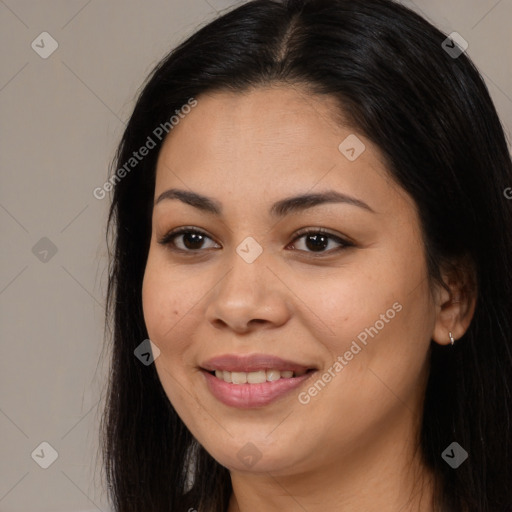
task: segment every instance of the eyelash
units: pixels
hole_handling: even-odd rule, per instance
[[[333,240],[342,245],[340,247],[323,252],[316,253],[313,251],[309,251],[299,250],[315,257],[330,256],[333,252],[337,252],[344,249],[355,246],[355,244],[351,242],[333,234],[322,228],[305,228],[295,233],[295,237],[291,243],[293,244],[299,239],[307,235],[313,234],[320,234],[325,236],[329,239]],[[187,250],[174,247],[173,240],[180,235],[185,234],[198,234],[211,239],[205,232],[191,227],[183,227],[166,233],[158,242],[159,244],[170,247],[168,248],[173,251],[186,254],[192,254],[201,252],[203,249],[192,250],[188,249]]]

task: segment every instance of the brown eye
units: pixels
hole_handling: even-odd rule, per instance
[[[212,240],[211,238],[201,231],[195,229],[185,228],[180,228],[180,230],[172,231],[164,236],[159,242],[160,244],[169,246],[174,250],[186,252],[197,252],[201,249],[204,249],[204,243],[206,239]],[[176,244],[175,240],[181,238],[181,244]]]
[[[308,249],[304,252],[323,253],[321,254],[328,253],[348,247],[354,246],[354,244],[328,232],[320,228],[312,229],[300,232],[293,242],[293,247],[297,249],[295,241],[303,238],[304,242],[303,245]],[[333,240],[339,246],[326,251],[329,245]]]
[[[321,256],[327,254],[350,247],[354,247],[354,244],[321,228],[311,229],[300,231],[293,241],[291,247],[301,252],[312,253],[316,253]],[[210,237],[200,230],[184,227],[168,233],[158,241],[159,244],[167,246],[173,251],[185,253],[199,253],[203,249],[210,249],[213,247],[205,247],[205,241],[208,240],[214,241]],[[304,239],[303,245],[305,249],[297,248],[296,240]],[[337,244],[337,247],[329,248],[332,243]]]

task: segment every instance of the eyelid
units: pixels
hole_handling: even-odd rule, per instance
[[[169,245],[172,239],[177,236],[182,234],[191,232],[203,235],[204,236],[213,240],[213,238],[204,231],[200,229],[193,226],[181,226],[183,227],[176,228],[165,233],[158,241],[159,244],[165,245]],[[187,252],[200,252],[199,251],[184,251]]]
[[[309,234],[321,234],[341,245],[334,249],[328,251],[316,253],[313,251],[300,250],[297,252],[319,257],[331,255],[340,250],[355,246],[356,244],[347,237],[337,235],[324,228],[307,227],[301,229],[294,233],[293,238],[287,246],[295,243],[300,238]],[[171,245],[174,238],[180,235],[188,233],[194,233],[199,234],[217,243],[211,236],[201,229],[191,226],[183,226],[175,229],[168,232],[159,239],[158,243],[165,246],[169,246],[172,251],[181,253],[198,254],[205,251],[205,249],[189,250],[180,249]]]
[[[329,230],[319,227],[309,227],[307,228],[303,228],[297,231],[294,235],[295,238],[291,241],[293,242],[299,238],[307,234],[317,234],[319,233],[328,236],[333,239],[341,243],[346,246],[356,246],[355,242],[348,237],[344,235],[340,235],[333,233]]]

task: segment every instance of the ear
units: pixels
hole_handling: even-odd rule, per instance
[[[461,338],[467,330],[473,317],[476,305],[477,291],[474,267],[466,257],[450,264],[449,268],[442,271],[442,278],[448,289],[444,288],[441,284],[436,284],[436,289],[434,294],[436,310],[436,321],[432,335],[432,339],[440,345],[450,345],[450,331],[455,341]]]

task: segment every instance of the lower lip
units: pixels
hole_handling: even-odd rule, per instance
[[[269,381],[259,384],[235,384],[226,382],[219,378],[204,370],[202,372],[206,379],[207,384],[210,391],[219,401],[228,406],[240,408],[253,408],[267,405],[300,386],[316,372],[311,371],[299,377],[285,378],[281,378],[275,381]]]

